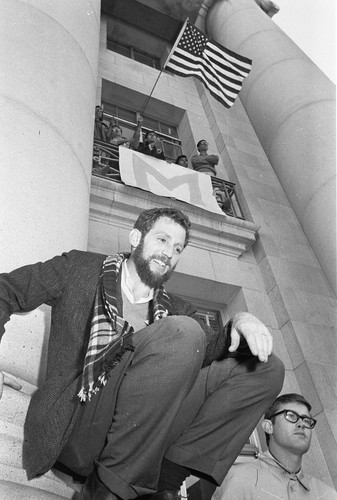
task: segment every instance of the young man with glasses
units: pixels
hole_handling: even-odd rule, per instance
[[[337,492],[319,480],[304,473],[301,467],[303,455],[309,450],[313,431],[317,421],[311,416],[311,406],[302,395],[291,393],[279,396],[266,412],[262,427],[265,432],[268,450],[261,454],[253,461],[234,465],[230,470],[221,486],[214,493],[212,500],[267,500],[276,499],[299,500],[303,499],[314,500],[320,499],[331,500],[337,499]]]

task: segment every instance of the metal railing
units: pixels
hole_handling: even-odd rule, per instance
[[[218,191],[219,195],[221,191],[221,200],[218,201],[218,197],[216,195],[218,203],[222,210],[228,215],[245,220],[245,218],[236,191],[235,187],[235,183],[228,181],[212,176],[212,180],[213,192],[215,196]]]
[[[93,149],[93,162],[92,173],[96,176],[107,178],[115,182],[124,184],[120,176],[119,163],[119,147],[99,140],[95,139]],[[213,189],[219,205],[224,213],[227,215],[241,219],[244,219],[244,215],[237,196],[234,183],[212,176],[211,178]]]
[[[181,142],[177,135],[168,135],[161,130],[163,125],[168,125],[158,121],[153,121],[156,123],[152,123],[153,127],[151,129],[148,117],[143,116],[144,120],[141,130],[144,135],[148,131],[155,130],[157,137],[162,140],[164,153],[168,161],[174,162],[175,158],[182,154]],[[105,111],[103,114],[104,122],[107,126],[111,119],[116,120],[117,124],[123,128],[123,135],[130,138],[130,142],[136,127],[136,121],[134,122],[119,116],[117,117],[110,113]],[[136,119],[136,112],[134,112],[135,121]],[[123,112],[123,108],[118,108]],[[176,128],[172,126],[175,130],[176,133]]]

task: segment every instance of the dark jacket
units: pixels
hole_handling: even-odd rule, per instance
[[[137,151],[142,153],[159,159],[166,160],[166,159],[164,154],[162,150],[160,153],[158,153],[155,145],[151,150],[148,144],[146,143],[141,142],[138,146]]]
[[[84,359],[88,343],[95,295],[102,264],[106,256],[74,250],[45,262],[22,267],[7,274],[0,275],[0,338],[3,334],[5,324],[13,313],[31,311],[44,303],[52,306],[51,325],[49,341],[46,381],[32,396],[25,423],[25,435],[23,455],[25,468],[29,479],[46,472],[52,467],[69,437],[75,422],[80,406],[78,395]],[[194,318],[200,323],[206,334],[207,346],[204,362],[204,366],[227,355],[226,335],[217,336],[212,329],[208,327],[195,316],[196,310],[194,306],[169,293],[172,309],[168,315],[186,315]],[[120,363],[130,363],[130,355],[126,355]],[[118,300],[122,302],[120,290]]]

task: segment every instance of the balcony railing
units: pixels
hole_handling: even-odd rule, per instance
[[[101,141],[95,139],[93,149],[93,166],[92,171],[93,175],[106,178],[118,183],[124,184],[120,176],[119,163],[119,147],[111,144]],[[225,214],[234,217],[241,219],[245,219],[236,192],[234,183],[212,176],[211,179],[213,189],[219,205]]]
[[[162,141],[164,154],[168,161],[175,161],[175,158],[182,154],[181,143],[175,126],[166,123],[143,115],[142,133],[144,134],[148,131],[154,130],[158,138]],[[135,131],[137,122],[137,112],[116,105],[112,105],[108,102],[104,102],[104,108],[109,110],[103,113],[104,122],[107,126],[112,119],[117,121],[118,125],[123,128],[123,136],[131,139]]]

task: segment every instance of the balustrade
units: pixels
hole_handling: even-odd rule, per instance
[[[93,149],[93,166],[92,173],[97,176],[106,178],[119,183],[123,183],[120,175],[119,164],[119,147],[105,142],[101,141],[95,139]],[[213,176],[211,178],[213,189],[219,205],[225,214],[234,217],[241,219],[245,219],[236,192],[235,185],[236,184]]]

